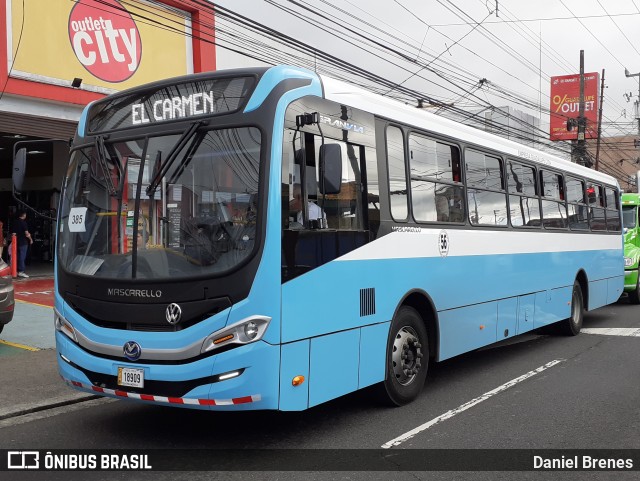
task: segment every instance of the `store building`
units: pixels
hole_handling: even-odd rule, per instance
[[[64,141],[73,137],[81,112],[87,104],[108,94],[160,79],[193,73],[215,70],[214,18],[210,3],[195,0],[0,0],[0,24],[3,30],[0,40],[0,219],[7,230],[10,219],[18,206],[12,195],[13,150],[16,142],[26,142],[28,164],[25,182],[20,198],[40,212],[54,216],[60,188],[68,160],[68,150]],[[53,223],[35,215],[29,215],[35,240],[32,256],[45,260],[52,253]],[[55,142],[31,142],[52,139],[63,139]]]

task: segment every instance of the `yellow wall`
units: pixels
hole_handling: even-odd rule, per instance
[[[164,78],[192,73],[192,59],[187,48],[190,39],[184,35],[189,31],[185,24],[185,19],[189,19],[188,13],[179,14],[169,9],[162,9],[141,0],[128,0],[120,5],[127,9],[138,29],[141,39],[141,59],[137,69],[128,80],[116,82],[104,81],[91,74],[76,56],[70,38],[70,14],[76,2],[68,0],[27,0],[24,4],[26,12],[22,11],[23,0],[11,0],[10,20],[12,33],[11,50],[15,59],[11,76],[22,78],[29,78],[51,84],[66,85],[75,77],[83,79],[82,87],[94,91],[93,87],[120,90]],[[96,10],[96,17],[108,17],[112,13]],[[81,0],[89,5],[94,5],[91,0]],[[26,21],[22,27],[23,12]]]

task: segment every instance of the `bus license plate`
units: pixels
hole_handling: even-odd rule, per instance
[[[143,388],[144,386],[144,369],[122,367],[118,367],[118,375],[117,384],[121,386],[126,386],[130,387]]]

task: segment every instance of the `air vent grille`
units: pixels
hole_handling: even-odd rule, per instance
[[[371,315],[375,314],[375,288],[365,288],[360,290],[360,316],[362,317]]]

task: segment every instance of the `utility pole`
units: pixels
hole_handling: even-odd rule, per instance
[[[587,159],[586,152],[586,119],[584,115],[585,110],[584,87],[584,50],[580,50],[580,83],[579,106],[579,114],[577,120],[577,141],[574,140],[572,152],[572,161],[576,163],[590,167],[592,163]]]
[[[601,90],[599,107],[598,118],[598,128],[596,149],[595,164],[595,170],[598,171],[599,169],[599,156],[601,139],[602,127],[603,102],[604,100],[605,78],[605,69],[602,70],[601,86]]]

